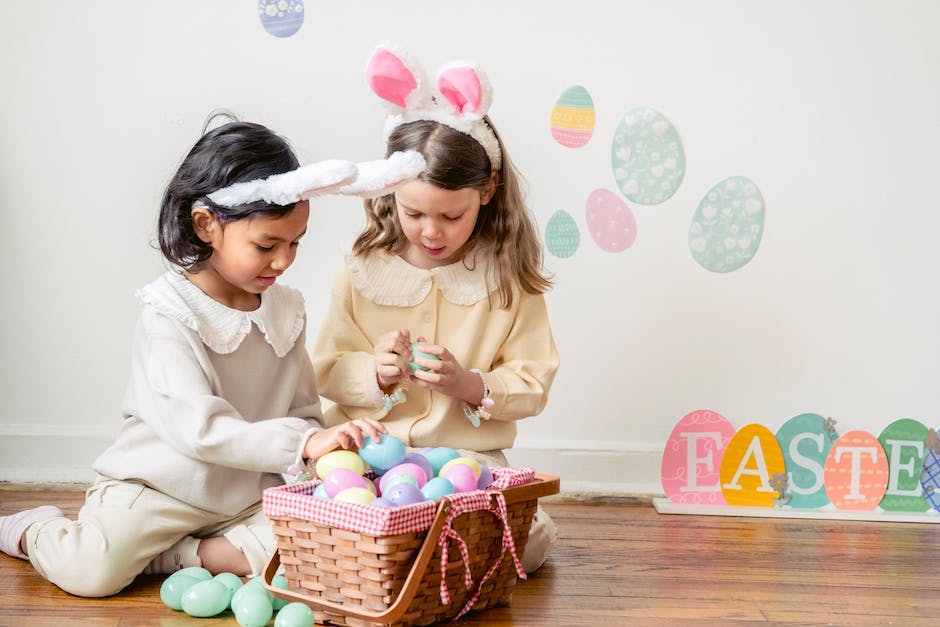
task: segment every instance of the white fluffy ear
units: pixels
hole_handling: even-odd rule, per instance
[[[339,188],[335,193],[342,195],[349,195],[370,198],[386,195],[412,180],[424,170],[426,166],[425,158],[417,151],[395,152],[386,159],[361,163],[358,164],[358,177],[351,183]]]
[[[208,198],[213,202],[224,207],[232,207],[262,200],[279,205],[290,205],[317,195],[323,194],[352,181],[358,176],[357,164],[343,160],[328,160],[306,165],[292,171],[271,176],[267,178],[237,183],[209,194]]]

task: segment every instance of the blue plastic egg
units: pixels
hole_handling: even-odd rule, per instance
[[[378,443],[370,437],[365,438],[363,445],[358,452],[360,457],[371,466],[375,474],[383,474],[389,469],[401,463],[406,455],[406,448],[403,442],[394,436],[384,433]]]
[[[438,476],[442,467],[448,462],[461,456],[455,449],[447,447],[437,447],[421,454],[428,460],[432,468],[433,476]]]
[[[160,596],[165,605],[176,611],[182,610],[181,599],[186,590],[200,581],[200,580],[186,574],[182,574],[178,571],[166,579],[161,586],[160,591]]]
[[[271,583],[272,587],[283,590],[288,590],[288,584],[285,576],[280,574],[274,576]],[[275,611],[279,610],[289,603],[287,601],[273,596],[273,608]]]
[[[264,588],[260,586],[260,590],[265,594],[252,593],[246,594],[237,599],[233,599],[232,609],[239,624],[243,627],[262,627],[268,623],[274,613],[272,600],[270,596]]]
[[[425,484],[420,490],[427,500],[434,500],[446,495],[452,494],[456,491],[453,484],[449,479],[442,477],[434,477]]]
[[[232,596],[244,585],[241,579],[235,574],[228,572],[224,572],[215,576],[214,579],[222,583],[229,589],[229,602],[230,603]]]

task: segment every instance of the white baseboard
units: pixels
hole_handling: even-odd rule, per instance
[[[555,440],[520,440],[516,447],[506,451],[510,464],[517,467],[533,467],[539,472],[556,475],[561,478],[561,493],[571,495],[575,494],[650,497],[663,495],[660,478],[661,449],[647,445],[621,442],[569,441],[562,447]],[[43,428],[30,430],[25,425],[0,425],[0,482],[46,484],[78,483],[87,484],[94,480],[95,474],[90,467],[92,462],[111,442],[112,435],[75,429]]]

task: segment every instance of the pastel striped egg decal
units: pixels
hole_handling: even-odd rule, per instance
[[[268,33],[280,38],[285,38],[294,35],[303,24],[305,11],[303,0],[259,0],[258,7],[259,17],[262,25]]]
[[[575,85],[566,89],[558,99],[551,112],[550,123],[551,134],[558,143],[569,148],[577,148],[586,144],[592,138],[595,125],[595,110],[593,101],[589,93],[583,86]]]
[[[559,210],[552,215],[546,226],[545,239],[548,252],[556,257],[563,258],[571,257],[578,249],[580,242],[580,233],[578,227],[573,218],[567,211]]]
[[[723,180],[711,188],[699,204],[693,216],[688,237],[690,251],[694,260],[707,270],[718,273],[731,272],[744,266],[754,257],[760,244],[764,230],[765,204],[761,193],[756,184],[744,176],[733,176]]]
[[[888,459],[880,442],[871,434],[861,430],[855,430],[842,435],[833,445],[829,452],[825,466],[824,484],[832,505],[841,510],[851,510],[870,511],[875,509],[885,494],[889,477]]]
[[[895,471],[893,476],[889,474],[889,486],[879,505],[884,511],[910,511],[923,512],[930,508],[929,503],[925,500],[921,482],[921,472],[924,465],[924,444],[929,434],[929,428],[919,421],[911,419],[900,419],[894,421],[883,430],[878,439],[886,454],[890,470]]]
[[[685,169],[684,151],[677,130],[665,116],[649,107],[641,107],[629,111],[621,120],[615,132],[612,144],[612,168],[618,188],[627,199],[642,205],[655,205],[664,202],[676,192],[684,177]]]
[[[597,246],[606,252],[620,252],[632,246],[636,239],[637,233],[637,225],[633,214],[629,207],[614,193],[606,189],[597,189],[590,194],[586,203],[586,218],[588,229]]]

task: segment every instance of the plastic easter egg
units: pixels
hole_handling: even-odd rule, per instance
[[[314,627],[314,614],[310,607],[303,603],[297,602],[293,602],[285,605],[279,610],[275,618],[274,627]]]
[[[336,450],[323,455],[317,462],[315,467],[317,475],[320,479],[324,479],[334,470],[338,468],[344,468],[362,476],[365,471],[365,465],[362,456],[352,451],[344,450]]]
[[[459,457],[447,462],[441,469],[439,473],[441,476],[446,475],[447,469],[457,464],[462,464],[470,467],[474,471],[475,477],[478,481],[481,471],[481,464],[476,460],[469,457]]]
[[[413,480],[415,486],[420,489],[425,484],[429,477],[423,468],[419,465],[407,462],[404,462],[389,469],[382,477],[379,484],[380,489],[383,494],[391,484],[392,478],[401,475],[406,475]],[[402,478],[395,481],[400,482]]]
[[[162,601],[166,605],[172,609],[178,611],[182,610],[182,596],[188,588],[202,581],[193,577],[177,572],[166,579],[162,584],[160,590],[160,597]]]
[[[460,457],[460,454],[454,449],[447,447],[436,447],[428,451],[421,454],[428,460],[432,468],[434,476],[438,476],[442,466],[451,460]]]
[[[380,490],[383,492],[393,486],[402,483],[409,483],[419,489],[418,481],[410,474],[402,472],[394,472],[391,470],[381,477]]]
[[[455,492],[454,486],[450,480],[444,477],[434,477],[425,484],[420,490],[427,500],[435,500],[444,496],[452,494]]]
[[[333,498],[334,501],[340,502],[357,503],[363,505],[367,505],[373,501],[376,497],[374,493],[370,489],[363,487],[349,487],[337,493]]]
[[[699,409],[688,413],[677,422],[668,438],[662,458],[661,474],[664,493],[673,502],[683,504],[725,505],[725,500],[721,491],[719,473],[722,459],[728,444],[737,430],[723,415],[706,409]]]
[[[368,490],[367,485],[368,480],[361,475],[347,468],[335,468],[328,474],[324,480],[325,489],[330,498],[335,498],[337,494],[349,488],[358,487]]]
[[[789,419],[777,431],[776,438],[783,453],[787,476],[787,485],[780,500],[792,508],[816,508],[825,506],[830,502],[824,486],[824,465],[832,444],[838,437],[834,421],[815,413],[804,413]]]
[[[191,616],[198,617],[210,617],[219,614],[228,608],[231,595],[227,586],[219,580],[210,579],[205,581],[201,581],[189,587],[183,594],[181,598],[182,610]]]
[[[476,474],[471,467],[465,464],[455,464],[448,467],[446,470],[442,469],[440,476],[449,479],[454,486],[455,492],[466,492],[476,490],[477,480]]]
[[[175,572],[174,575],[187,575],[195,578],[198,580],[208,580],[213,578],[212,574],[205,568],[196,566],[190,566],[192,567],[187,567]]]
[[[424,472],[424,475],[427,480],[434,476],[434,472],[430,463],[425,456],[417,452],[413,452],[407,454],[401,463],[409,463],[418,465]]]
[[[278,574],[273,577],[271,583],[272,587],[282,590],[288,590],[288,585],[286,577],[282,574]],[[288,604],[288,601],[272,596],[272,606],[276,612]]]
[[[621,193],[629,200],[642,205],[657,205],[670,198],[678,189],[684,177],[685,169],[684,151],[677,130],[665,116],[650,107],[639,107],[628,112],[622,119],[615,131],[611,152],[614,177]]]
[[[599,248],[604,251],[616,253],[627,249],[635,242],[637,234],[637,224],[632,212],[626,203],[609,190],[600,188],[592,191],[586,202],[585,209],[585,215],[589,233]]]
[[[481,465],[481,470],[480,475],[478,479],[477,485],[477,489],[484,489],[488,487],[493,483],[494,479],[492,471],[489,467],[485,465]]]
[[[255,577],[247,582],[232,595],[230,606],[234,612],[237,605],[241,603],[244,598],[253,595],[260,595],[266,597],[270,603],[272,598],[268,590],[264,587],[263,582],[261,577]]]
[[[722,491],[728,505],[739,506],[772,507],[780,503],[780,498],[786,479],[786,468],[782,451],[773,433],[766,427],[760,424],[752,423],[741,428],[732,438],[722,459],[719,473]]]
[[[929,430],[923,423],[910,419],[899,419],[887,425],[878,438],[888,459],[889,469],[889,482],[884,496],[879,504],[884,511],[922,512],[930,508],[925,499],[921,483],[921,477],[924,461],[924,443],[928,436]]]
[[[826,460],[824,480],[827,493],[832,504],[840,510],[872,511],[878,505],[885,493],[888,482],[888,461],[880,442],[871,434],[861,430],[845,432],[833,445]]]
[[[396,504],[383,497],[378,497],[369,503],[369,506],[374,507],[394,507]]]
[[[760,191],[754,183],[745,177],[733,176],[721,181],[711,188],[701,201],[693,216],[689,231],[689,249],[694,260],[705,269],[718,273],[731,272],[744,266],[754,257],[761,241],[764,229],[765,204]]]
[[[258,7],[259,16],[262,26],[269,34],[281,38],[289,37],[297,32],[303,24],[305,11],[303,0],[259,0]]]
[[[244,585],[241,579],[235,574],[228,572],[223,572],[215,576],[214,579],[222,583],[229,589],[229,602],[230,603],[232,596]]]
[[[550,128],[552,136],[560,145],[571,148],[577,148],[583,146],[591,139],[595,126],[595,110],[594,103],[587,89],[580,85],[573,85],[565,90],[558,99],[551,111],[550,120]]]
[[[329,495],[326,491],[326,487],[325,483],[320,483],[314,488],[313,495],[315,498],[330,499]]]
[[[580,231],[573,217],[567,212],[563,210],[558,210],[548,220],[545,230],[545,242],[548,252],[557,258],[567,258],[572,256],[578,249],[580,242]]]
[[[383,434],[378,442],[369,437],[365,437],[363,445],[359,450],[358,455],[371,467],[376,474],[384,474],[388,469],[401,463],[406,455],[406,448],[403,442],[396,437],[388,434]]]
[[[418,488],[408,483],[401,483],[393,486],[383,493],[383,497],[397,506],[403,506],[422,502],[426,500],[424,496]]]
[[[233,598],[232,609],[239,624],[243,627],[263,627],[269,622],[274,613],[272,598],[262,586],[261,590],[266,594],[261,594],[253,593],[244,595],[237,601]]]
[[[416,360],[419,358],[426,359],[439,360],[439,357],[430,353],[425,352],[418,349],[419,342],[413,342],[411,345],[411,351],[414,359],[409,361],[408,363],[411,373],[414,373],[416,370],[427,371],[430,369],[418,364]]]
[[[925,450],[923,469],[921,475],[921,483],[926,501],[933,510],[940,511],[940,454],[928,446]]]

